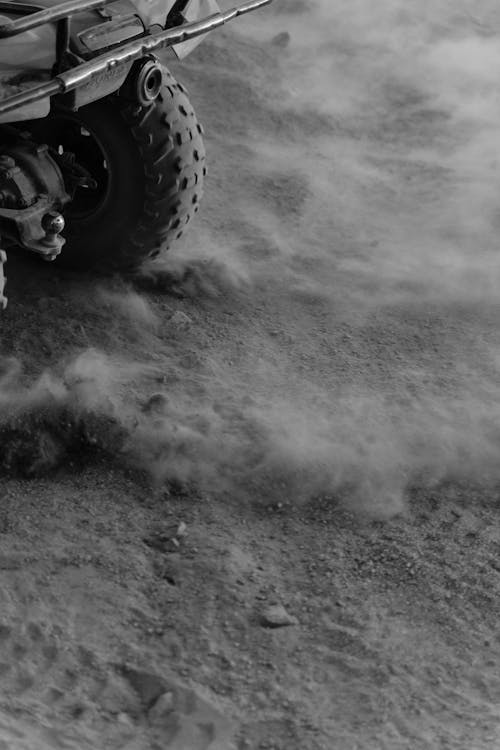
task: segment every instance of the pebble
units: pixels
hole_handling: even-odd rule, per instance
[[[148,400],[143,407],[143,412],[150,414],[163,414],[166,412],[169,402],[167,397],[162,393],[154,393]]]
[[[176,537],[180,539],[187,535],[187,524],[181,521],[178,526]]]
[[[133,721],[130,715],[125,712],[120,712],[117,716],[117,721],[121,724],[129,726],[133,726]]]
[[[124,666],[122,670],[123,674],[139,697],[144,705],[148,706],[155,703],[160,696],[165,693],[165,683],[162,678],[153,673]]]
[[[147,714],[150,721],[155,722],[174,710],[174,696],[172,692],[165,692],[159,696]]]
[[[282,605],[273,605],[264,609],[261,614],[261,625],[265,627],[272,628],[286,627],[287,626],[298,625],[298,619],[290,615]]]
[[[279,33],[272,38],[271,43],[276,46],[283,48],[286,48],[289,44],[291,40],[290,32],[284,31]]]
[[[189,328],[193,322],[191,318],[186,314],[182,311],[178,310],[170,317],[169,322],[179,329],[185,328]]]

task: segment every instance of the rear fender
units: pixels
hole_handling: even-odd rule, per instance
[[[12,37],[0,40],[0,99],[13,95],[51,78],[56,60],[56,25],[45,24],[34,29]],[[83,60],[90,59],[112,46],[144,34],[146,25],[139,16],[137,6],[128,0],[117,0],[117,2],[99,11],[84,11],[72,18],[72,49]],[[76,109],[95,100],[105,97],[122,87],[132,65],[126,63],[97,76],[70,94],[65,95],[62,102],[65,106]],[[48,98],[19,108],[15,114],[15,121],[44,118],[50,113],[50,100]],[[163,23],[176,0],[141,0],[146,6],[161,6]],[[33,9],[49,8],[57,4],[62,0],[34,0]],[[14,13],[0,14],[0,25],[20,16]],[[0,124],[14,120],[11,114],[0,115]]]
[[[52,69],[55,63],[55,49],[56,31],[54,26],[44,25],[15,37],[5,39],[0,41],[0,97],[3,98],[29,88],[50,78]],[[21,120],[41,118],[47,116],[50,110],[50,101],[46,99],[23,107],[16,111],[16,120]],[[0,115],[0,124],[12,121],[12,114]],[[1,14],[0,19],[0,25],[17,16]]]
[[[72,50],[83,60],[87,60],[116,45],[143,35],[146,29],[157,26],[165,26],[169,14],[176,13],[176,5],[180,9],[178,14],[180,22],[191,22],[220,11],[216,0],[119,0],[101,10],[83,11],[72,18]],[[56,27],[52,24],[46,24],[23,34],[0,41],[0,98],[11,95],[49,78],[56,61]],[[121,64],[96,76],[73,91],[60,98],[60,103],[68,108],[75,109],[114,93],[122,86],[131,68],[131,64]],[[16,120],[39,119],[47,116],[51,110],[49,98],[20,108],[16,113]],[[174,46],[173,50],[179,58],[184,58],[202,41],[203,36]],[[47,8],[57,4],[61,0],[35,0],[37,6]],[[0,24],[16,17],[15,13],[0,16]],[[0,115],[0,123],[12,121],[12,115]],[[25,66],[29,60],[29,71]]]
[[[35,102],[19,107],[15,112],[15,117],[10,113],[0,113],[0,124],[10,123],[14,121],[21,121],[44,118],[48,116],[50,112],[50,100],[48,97]],[[32,88],[35,81],[33,78],[31,81],[23,86],[15,85],[0,80],[0,87],[3,98],[16,94],[25,89]]]
[[[1,92],[4,96],[0,101],[1,114],[10,113],[10,121],[19,120],[19,112],[29,103],[44,101],[49,97],[62,99],[72,92],[80,90],[85,91],[85,102],[71,94],[74,107],[103,97],[120,88],[133,63],[172,46],[179,47],[220,27],[236,18],[270,4],[273,0],[247,0],[239,5],[224,11],[216,11],[194,21],[186,22],[183,14],[191,9],[195,13],[218,7],[215,0],[188,0],[188,4],[179,12],[181,21],[173,24],[169,18],[165,27],[159,25],[150,27],[149,32],[134,39],[112,45],[111,49],[98,52],[88,60],[72,60],[71,50],[60,56],[58,68],[48,81],[26,87],[17,94],[9,96],[7,92]],[[5,24],[2,30],[2,38],[23,32],[28,28],[36,28],[38,24],[48,24],[48,17],[52,22],[74,13],[80,13],[81,0],[71,0],[49,11],[45,11],[14,23]],[[65,30],[63,21],[62,31],[58,41],[65,43]],[[98,7],[103,0],[93,0],[92,7]],[[62,66],[65,61],[70,63],[67,68]],[[128,0],[117,0],[122,3]]]
[[[30,88],[51,78],[56,59],[56,31],[55,26],[47,24],[14,37],[0,40],[0,99]],[[59,97],[59,104],[74,110],[91,102],[105,97],[119,89],[123,84],[130,70],[132,62],[111,67],[82,84],[72,92]],[[81,37],[87,40],[98,18],[87,13],[85,21],[79,17],[75,25],[73,48],[81,59],[92,58],[93,54],[81,41]],[[45,118],[50,113],[50,98],[16,109],[15,121]],[[12,114],[0,115],[0,124],[13,121]],[[104,35],[100,41],[106,49],[107,40]],[[135,7],[128,1],[129,14]],[[101,19],[100,29],[108,25]],[[140,24],[140,34],[144,33],[144,27]],[[84,31],[80,32],[77,28],[83,25]],[[29,60],[29,69],[25,64]]]

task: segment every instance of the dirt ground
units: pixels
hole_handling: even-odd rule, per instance
[[[425,3],[411,14],[396,3],[382,2],[375,18],[368,2],[316,2],[312,12],[303,2],[284,3],[214,34],[173,72],[187,87],[205,129],[209,168],[203,209],[179,246],[130,281],[74,275],[12,253],[7,266],[9,306],[0,320],[2,362],[0,377],[0,748],[4,750],[435,750],[487,750],[500,746],[500,650],[499,389],[498,130],[498,34],[494,9],[478,18],[466,3]]]

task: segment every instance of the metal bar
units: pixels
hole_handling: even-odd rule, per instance
[[[30,104],[52,95],[66,93],[89,82],[96,76],[107,73],[114,68],[134,61],[160,48],[179,44],[216,29],[236,17],[252,11],[269,3],[273,0],[250,0],[237,8],[213,14],[205,19],[154,34],[126,44],[121,48],[97,57],[92,60],[60,74],[48,82],[0,101],[0,116],[25,105]]]
[[[228,22],[239,16],[255,10],[270,3],[273,0],[251,0],[240,5],[223,13],[225,17],[225,22]]]
[[[10,13],[21,16],[28,15],[44,9],[38,5],[30,5],[25,3],[15,2],[9,2],[5,0],[0,0],[0,13]]]
[[[44,24],[58,21],[63,18],[69,17],[79,12],[102,8],[116,0],[68,0],[68,1],[43,10],[40,10],[13,21],[0,25],[0,39],[15,36],[29,30]]]

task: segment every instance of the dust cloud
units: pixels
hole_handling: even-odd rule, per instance
[[[320,2],[276,4],[246,20],[243,35],[267,49],[267,77],[254,65],[241,76],[256,74],[255,126],[235,136],[233,146],[244,144],[242,189],[233,193],[233,207],[252,224],[253,239],[232,239],[233,262],[245,262],[253,284],[287,288],[290,324],[306,337],[294,308],[299,299],[318,306],[331,331],[340,328],[348,362],[331,378],[309,349],[316,372],[309,377],[297,371],[298,359],[269,347],[269,359],[282,355],[281,370],[291,368],[284,392],[270,385],[277,366],[263,367],[267,403],[261,392],[256,417],[266,436],[263,465],[293,478],[291,492],[302,484],[313,492],[342,491],[346,486],[355,505],[389,512],[402,507],[405,490],[414,481],[429,487],[447,479],[498,482],[498,338],[496,331],[500,261],[498,246],[500,175],[498,154],[500,115],[498,91],[500,14],[493,3],[482,4],[480,17],[474,3],[427,2],[411,8],[400,2]],[[258,109],[267,107],[267,121]],[[481,351],[472,341],[482,339]],[[388,355],[388,368],[379,361]],[[338,357],[337,341],[331,351]]]
[[[498,288],[500,277],[499,230],[500,12],[490,3],[436,1],[411,6],[399,1],[344,0],[276,3],[209,40],[174,73],[187,84],[206,127],[211,166],[203,215],[179,247],[143,268],[134,290],[100,290],[100,304],[136,330],[130,344],[123,333],[117,352],[106,342],[103,354],[83,352],[72,363],[20,390],[13,363],[0,383],[2,422],[12,425],[12,403],[16,403],[15,419],[39,409],[40,402],[56,405],[80,430],[100,415],[119,432],[120,457],[147,468],[158,487],[171,478],[197,482],[208,491],[293,501],[321,494],[340,498],[351,508],[386,516],[404,509],[407,490],[415,485],[429,487],[451,480],[493,484],[500,479]],[[136,344],[142,330],[152,349],[151,362]],[[185,325],[176,318],[176,298],[186,318]],[[151,388],[151,368],[163,374]]]
[[[279,99],[286,107],[331,117],[332,131],[326,135],[316,134],[291,150],[284,142],[274,157],[277,166],[291,164],[306,177],[312,196],[303,214],[302,226],[318,226],[321,240],[309,230],[311,242],[304,250],[309,255],[338,252],[335,246],[347,238],[356,246],[335,264],[334,272],[349,272],[376,287],[367,298],[362,287],[357,303],[370,307],[402,294],[407,298],[409,285],[421,296],[482,299],[485,294],[496,299],[499,267],[497,250],[499,173],[498,168],[498,128],[500,109],[497,84],[500,61],[498,49],[498,13],[491,3],[481,4],[481,20],[473,15],[474,3],[424,2],[415,7],[391,0],[373,6],[362,0],[355,2],[312,2],[282,14],[279,4],[274,9],[275,30],[288,28],[291,40],[283,54],[284,96]],[[255,40],[264,34],[265,18],[252,20]],[[321,230],[326,216],[333,217],[330,232]],[[274,143],[262,154],[268,165]]]

